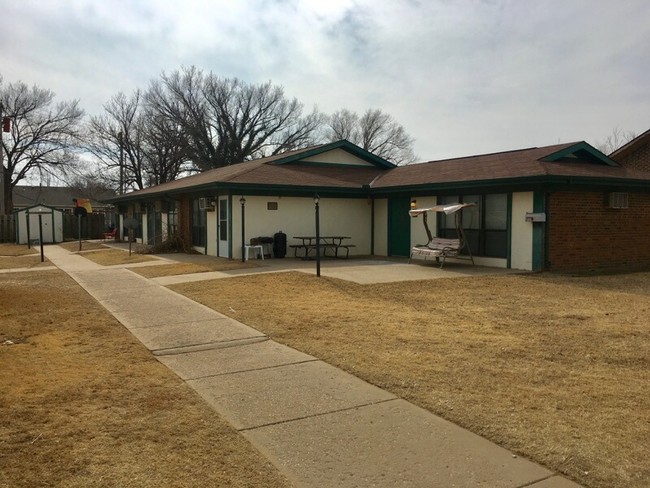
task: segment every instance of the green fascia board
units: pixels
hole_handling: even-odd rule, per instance
[[[578,177],[554,175],[542,175],[529,177],[487,180],[458,181],[446,183],[429,183],[377,189],[371,189],[371,194],[375,196],[384,195],[402,194],[423,195],[443,192],[448,193],[461,190],[474,190],[478,189],[489,190],[517,190],[534,189],[542,187],[551,186],[558,188],[568,186],[572,188],[581,187],[590,187],[594,188],[611,187],[650,191],[650,180],[591,177]]]
[[[359,147],[352,143],[346,140],[341,140],[325,144],[309,150],[274,160],[271,164],[285,164],[302,160],[302,159],[315,156],[334,149],[342,149],[361,159],[381,168],[394,168],[396,165]]]
[[[583,141],[549,155],[543,158],[543,161],[554,162],[570,156],[575,155],[584,159],[589,159],[594,160],[606,165],[616,167],[620,166],[614,161],[594,147]],[[581,152],[583,156],[579,156]]]

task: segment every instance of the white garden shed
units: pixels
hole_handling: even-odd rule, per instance
[[[39,241],[40,230],[39,229],[42,225],[42,235],[43,243],[56,243],[63,242],[63,211],[44,205],[36,205],[16,212],[16,242],[19,244],[35,243]]]

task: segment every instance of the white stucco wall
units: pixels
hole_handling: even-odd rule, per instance
[[[533,192],[521,192],[512,194],[511,250],[511,269],[532,270],[533,228],[533,224],[525,221],[525,213],[533,211]]]
[[[279,231],[287,234],[287,245],[302,243],[292,237],[301,235],[310,236],[315,235],[315,210],[313,198],[246,196],[245,215],[245,239],[247,244],[252,237],[271,237]],[[319,203],[320,223],[320,235],[325,236],[335,235],[352,237],[348,242],[357,246],[349,250],[351,255],[370,254],[371,206],[366,199],[349,199],[321,198]],[[241,207],[239,203],[240,196],[233,196],[233,202],[232,225],[233,259],[241,259]],[[277,210],[267,210],[267,202],[277,203]],[[293,251],[287,247],[287,256],[293,256]]]
[[[302,161],[332,164],[341,164],[359,166],[372,166],[372,163],[369,162],[357,157],[342,149],[335,149],[324,153],[302,159]]]

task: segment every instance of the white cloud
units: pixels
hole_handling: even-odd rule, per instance
[[[237,76],[251,82],[273,81],[310,108],[314,103],[328,113],[344,107],[359,111],[375,106],[393,115],[417,140],[415,149],[424,160],[584,139],[594,143],[604,139],[615,126],[640,133],[650,126],[647,86],[650,54],[650,11],[645,0],[614,2],[604,0],[478,1],[330,0],[166,1],[142,0],[99,2],[91,0],[59,0],[55,2],[24,0],[3,5],[3,48],[0,52],[0,68],[5,81],[21,80],[54,90],[63,99],[80,98],[88,112],[96,112],[115,92],[143,88],[162,71],[192,65],[225,76]]]

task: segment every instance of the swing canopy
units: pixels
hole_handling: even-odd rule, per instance
[[[463,208],[477,205],[474,203],[453,203],[451,204],[437,205],[433,207],[427,208],[417,209],[413,209],[408,212],[411,217],[416,217],[421,214],[429,212],[443,212],[448,215],[457,212]]]

